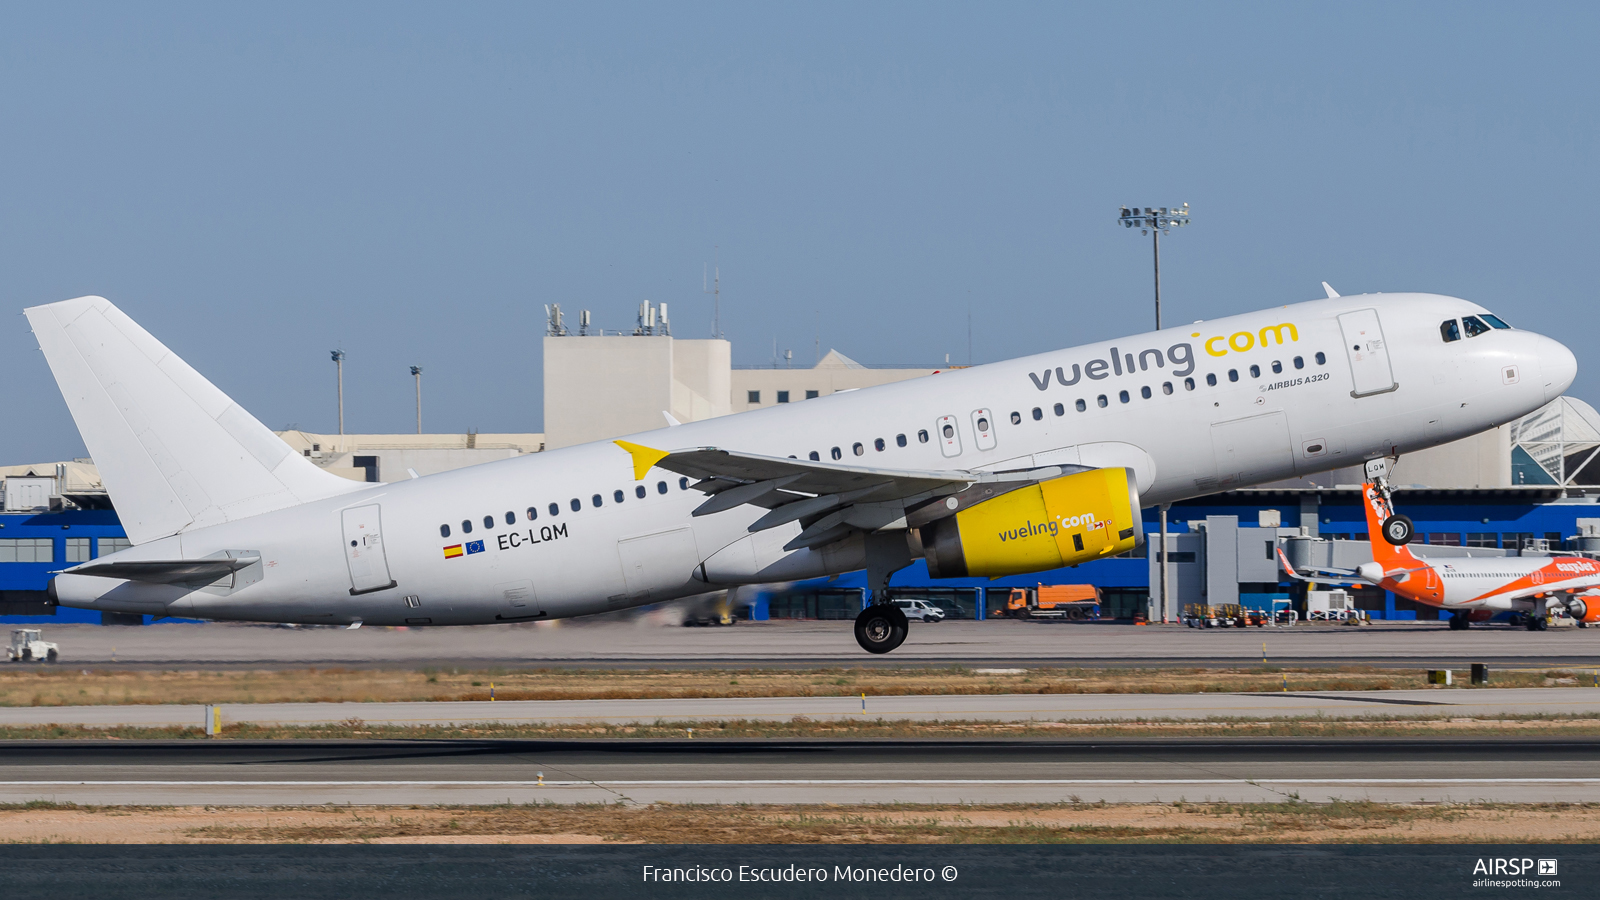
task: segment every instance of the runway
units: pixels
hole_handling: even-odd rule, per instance
[[[1262,665],[1263,643],[1270,664],[1304,666],[1364,665],[1407,668],[1464,668],[1475,661],[1498,667],[1586,668],[1600,666],[1600,629],[1561,628],[1539,633],[1495,625],[1456,633],[1437,623],[1382,623],[1367,627],[1303,624],[1293,628],[1191,629],[1176,625],[1062,624],[1000,620],[913,624],[907,642],[896,652],[876,657],[857,648],[849,621],[753,621],[723,628],[682,628],[647,617],[632,621],[562,621],[531,625],[464,627],[334,629],[215,624],[163,624],[141,627],[45,624],[46,639],[61,643],[62,665],[111,669],[249,669],[325,666],[372,668],[403,667],[716,668],[761,667],[987,665],[1046,667],[1234,667]]]
[[[1003,742],[689,742],[454,741],[444,742],[19,742],[0,745],[0,802],[54,801],[101,805],[233,805],[585,803],[1000,803],[1201,801],[1272,802],[1300,800],[1600,802],[1599,739],[1361,740],[1281,739]]]
[[[745,720],[787,721],[800,716],[816,720],[846,720],[1036,722],[1237,718],[1260,719],[1313,716],[1393,718],[1419,716],[1475,717],[1526,714],[1600,715],[1600,688],[1571,687],[1499,689],[1442,688],[1425,690],[1162,694],[1011,694],[725,698],[624,699],[608,700],[222,704],[224,722],[272,725],[334,724],[353,720],[384,725],[466,725],[478,723],[635,724]],[[198,727],[204,720],[204,706],[169,704],[0,707],[0,725],[173,726]]]

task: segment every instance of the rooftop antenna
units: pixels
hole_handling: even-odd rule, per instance
[[[720,326],[720,266],[712,268],[710,284],[707,283],[707,274],[703,265],[703,294],[711,294],[714,298],[714,316],[711,336],[715,339],[721,339],[723,335]],[[716,262],[719,251],[719,247],[714,247],[714,263]]]
[[[591,312],[588,310],[580,310],[580,336],[586,336],[591,323]]]
[[[670,325],[668,318],[668,308],[667,303],[663,302],[658,305],[659,313],[658,317],[661,335],[671,336]]]
[[[563,323],[562,312],[559,304],[546,304],[545,309],[547,320],[546,336],[567,336],[568,333]]]

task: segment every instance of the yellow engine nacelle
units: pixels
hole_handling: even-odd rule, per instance
[[[935,578],[1007,576],[1073,565],[1134,549],[1143,543],[1137,483],[1130,469],[1108,468],[1075,473],[1008,492],[922,527],[921,536],[930,575]]]

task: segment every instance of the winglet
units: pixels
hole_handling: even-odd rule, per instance
[[[655,464],[669,455],[670,451],[664,451],[625,441],[618,440],[613,442],[632,456],[635,480],[643,480],[648,472]]]
[[[1324,281],[1322,285],[1326,293],[1328,299],[1335,299],[1340,298],[1341,295],[1330,286],[1328,282]]]

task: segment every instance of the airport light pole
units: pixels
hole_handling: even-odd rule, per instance
[[[1189,205],[1185,203],[1180,207],[1142,208],[1122,207],[1118,221],[1127,228],[1139,227],[1142,234],[1153,235],[1155,323],[1158,332],[1162,327],[1159,256],[1159,240],[1162,233],[1170,234],[1170,228],[1186,226],[1190,222]],[[1161,620],[1164,624],[1170,621],[1170,602],[1168,564],[1168,503],[1159,506],[1159,536],[1158,561]]]
[[[344,420],[344,410],[342,380],[342,364],[345,357],[345,352],[338,349],[331,351],[331,359],[336,363],[337,379],[338,407],[338,424],[339,434],[342,438],[345,433]],[[341,452],[343,448],[341,439]]]
[[[421,377],[423,370],[421,366],[411,366],[410,371],[415,379],[416,407],[416,422],[417,434],[422,434],[421,390]]]

